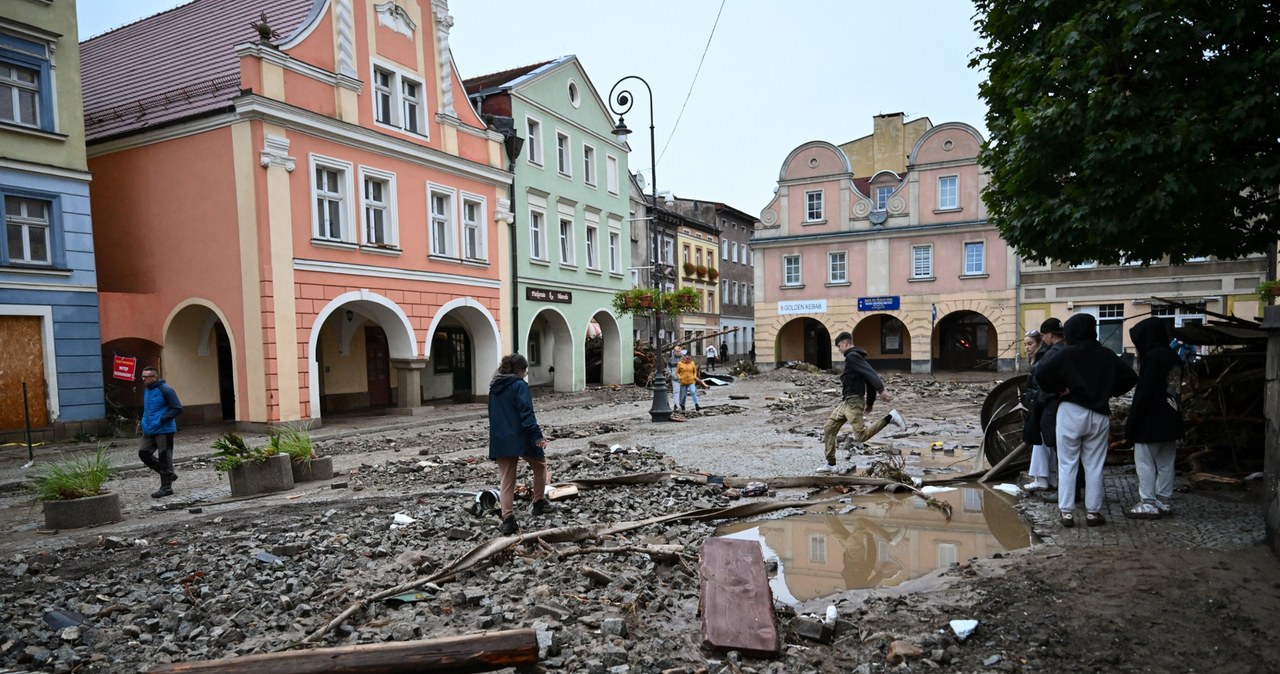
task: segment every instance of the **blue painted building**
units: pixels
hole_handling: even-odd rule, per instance
[[[22,435],[28,423],[40,437],[64,437],[81,430],[94,431],[105,415],[97,288],[92,233],[75,8],[75,3],[8,2],[0,23],[0,216],[6,231],[0,239],[0,437]]]

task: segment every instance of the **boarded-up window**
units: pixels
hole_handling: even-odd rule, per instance
[[[0,316],[0,430],[24,429],[25,423],[22,384],[26,382],[28,403],[32,426],[37,428],[49,426],[42,334],[42,318],[33,316]]]

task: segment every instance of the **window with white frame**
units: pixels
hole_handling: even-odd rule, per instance
[[[541,166],[543,162],[542,153],[542,125],[538,119],[531,117],[526,117],[526,145],[528,149],[528,159],[529,163]]]
[[[824,220],[823,195],[822,190],[805,191],[806,209],[805,221],[810,223]]]
[[[788,255],[783,257],[783,286],[797,286],[801,285],[801,257],[798,255]]]
[[[730,283],[730,290],[726,295],[727,301],[731,301],[735,305],[741,305],[740,285],[736,280]]]
[[[591,186],[595,186],[597,182],[595,154],[595,148],[589,145],[583,144],[583,171],[585,184]]]
[[[613,274],[621,274],[621,234],[617,231],[610,231],[609,236],[609,272]]]
[[[483,260],[487,259],[485,227],[484,201],[474,198],[464,197],[462,203],[463,245],[464,257],[469,260]]]
[[[985,274],[985,243],[980,241],[978,242],[964,242],[964,275],[968,276]]]
[[[53,72],[50,61],[50,43],[38,42],[6,33],[0,32],[0,121],[51,132],[56,131],[56,115],[53,109]]]
[[[362,181],[362,208],[364,231],[362,244],[383,248],[395,248],[398,244],[398,232],[395,209],[394,174],[374,170],[362,166],[361,171]]]
[[[559,221],[559,239],[560,261],[562,264],[571,265],[575,264],[574,253],[573,226],[573,220],[562,216]]]
[[[426,135],[424,114],[425,106],[425,88],[421,80],[398,70],[384,65],[373,65],[373,76],[374,92],[373,99],[375,120],[380,124],[400,129],[413,134]]]
[[[958,195],[958,176],[943,176],[938,179],[938,210],[944,210],[955,209],[959,208]]]
[[[571,176],[570,143],[570,139],[568,135],[562,132],[557,131],[556,136],[556,157],[557,169],[560,174],[567,176]]]
[[[843,251],[828,252],[829,268],[829,277],[828,282],[831,284],[841,284],[848,283],[848,275],[847,252]]]
[[[312,156],[312,170],[313,237],[318,240],[345,242],[355,242],[351,224],[351,164],[330,159]]]
[[[721,246],[721,250],[722,260],[727,261],[729,260],[730,244],[729,242],[722,241]]]
[[[430,216],[431,220],[430,235],[430,254],[440,256],[452,256],[454,248],[453,242],[455,226],[454,221],[453,194],[442,190],[429,189]]]
[[[6,230],[4,240],[0,242],[0,264],[31,265],[51,266],[55,261],[55,246],[53,238],[54,202],[50,199],[42,199],[6,194],[3,200],[3,216]]]
[[[916,245],[911,248],[912,260],[912,272],[911,277],[914,279],[927,279],[933,277],[932,256],[932,245]]]
[[[1123,353],[1123,345],[1124,304],[1120,303],[1099,305],[1097,317],[1097,335],[1099,343],[1116,353]]]
[[[663,237],[661,244],[660,261],[663,264],[673,264],[675,257],[675,242],[673,237]]]
[[[881,211],[886,211],[888,200],[894,189],[892,186],[881,186],[876,188],[875,201],[876,205],[874,210]]]
[[[611,155],[606,155],[607,190],[610,194],[619,194],[619,168],[618,159]]]
[[[812,564],[825,564],[827,561],[827,537],[823,534],[809,534],[809,562]]]
[[[530,257],[535,260],[547,261],[547,253],[545,223],[545,215],[542,211],[534,210],[530,210],[529,217],[529,233]]]
[[[730,259],[736,262],[739,262],[739,247],[737,242],[731,242],[730,245]]]
[[[587,225],[585,232],[586,256],[586,265],[589,269],[598,270],[600,267],[599,252],[599,231],[598,227]]]

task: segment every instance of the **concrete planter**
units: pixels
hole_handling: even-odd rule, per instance
[[[232,495],[237,497],[291,490],[294,485],[290,457],[282,454],[270,457],[266,462],[260,463],[248,462],[228,472]]]
[[[332,457],[313,458],[309,463],[291,462],[292,474],[294,483],[327,480],[332,479],[334,474]]]
[[[43,510],[46,529],[75,529],[95,526],[106,523],[120,521],[122,518],[119,494],[108,492],[91,497],[69,500],[43,501]]]

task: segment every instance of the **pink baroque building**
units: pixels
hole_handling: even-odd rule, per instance
[[[104,367],[113,373],[120,360],[157,365],[188,406],[184,421],[234,420],[244,425],[307,421],[354,409],[388,407],[411,413],[432,400],[472,401],[483,396],[500,355],[501,262],[508,254],[498,224],[510,220],[501,136],[487,129],[466,100],[447,45],[452,23],[445,0],[198,0],[87,40],[82,44],[86,123],[102,309]],[[108,400],[125,408],[138,404],[138,381],[108,376]]]
[[[756,345],[759,362],[805,361],[827,369],[841,360],[831,341],[837,333],[848,330],[876,368],[921,371],[978,369],[1013,370],[1022,338],[1017,329],[1016,258],[988,220],[980,195],[989,175],[976,161],[983,139],[973,127],[962,123],[933,124],[926,118],[905,122],[901,113],[875,117],[873,134],[838,146],[817,140],[798,146],[783,162],[774,198],[761,213],[761,222],[750,243],[760,257],[755,266]]]

